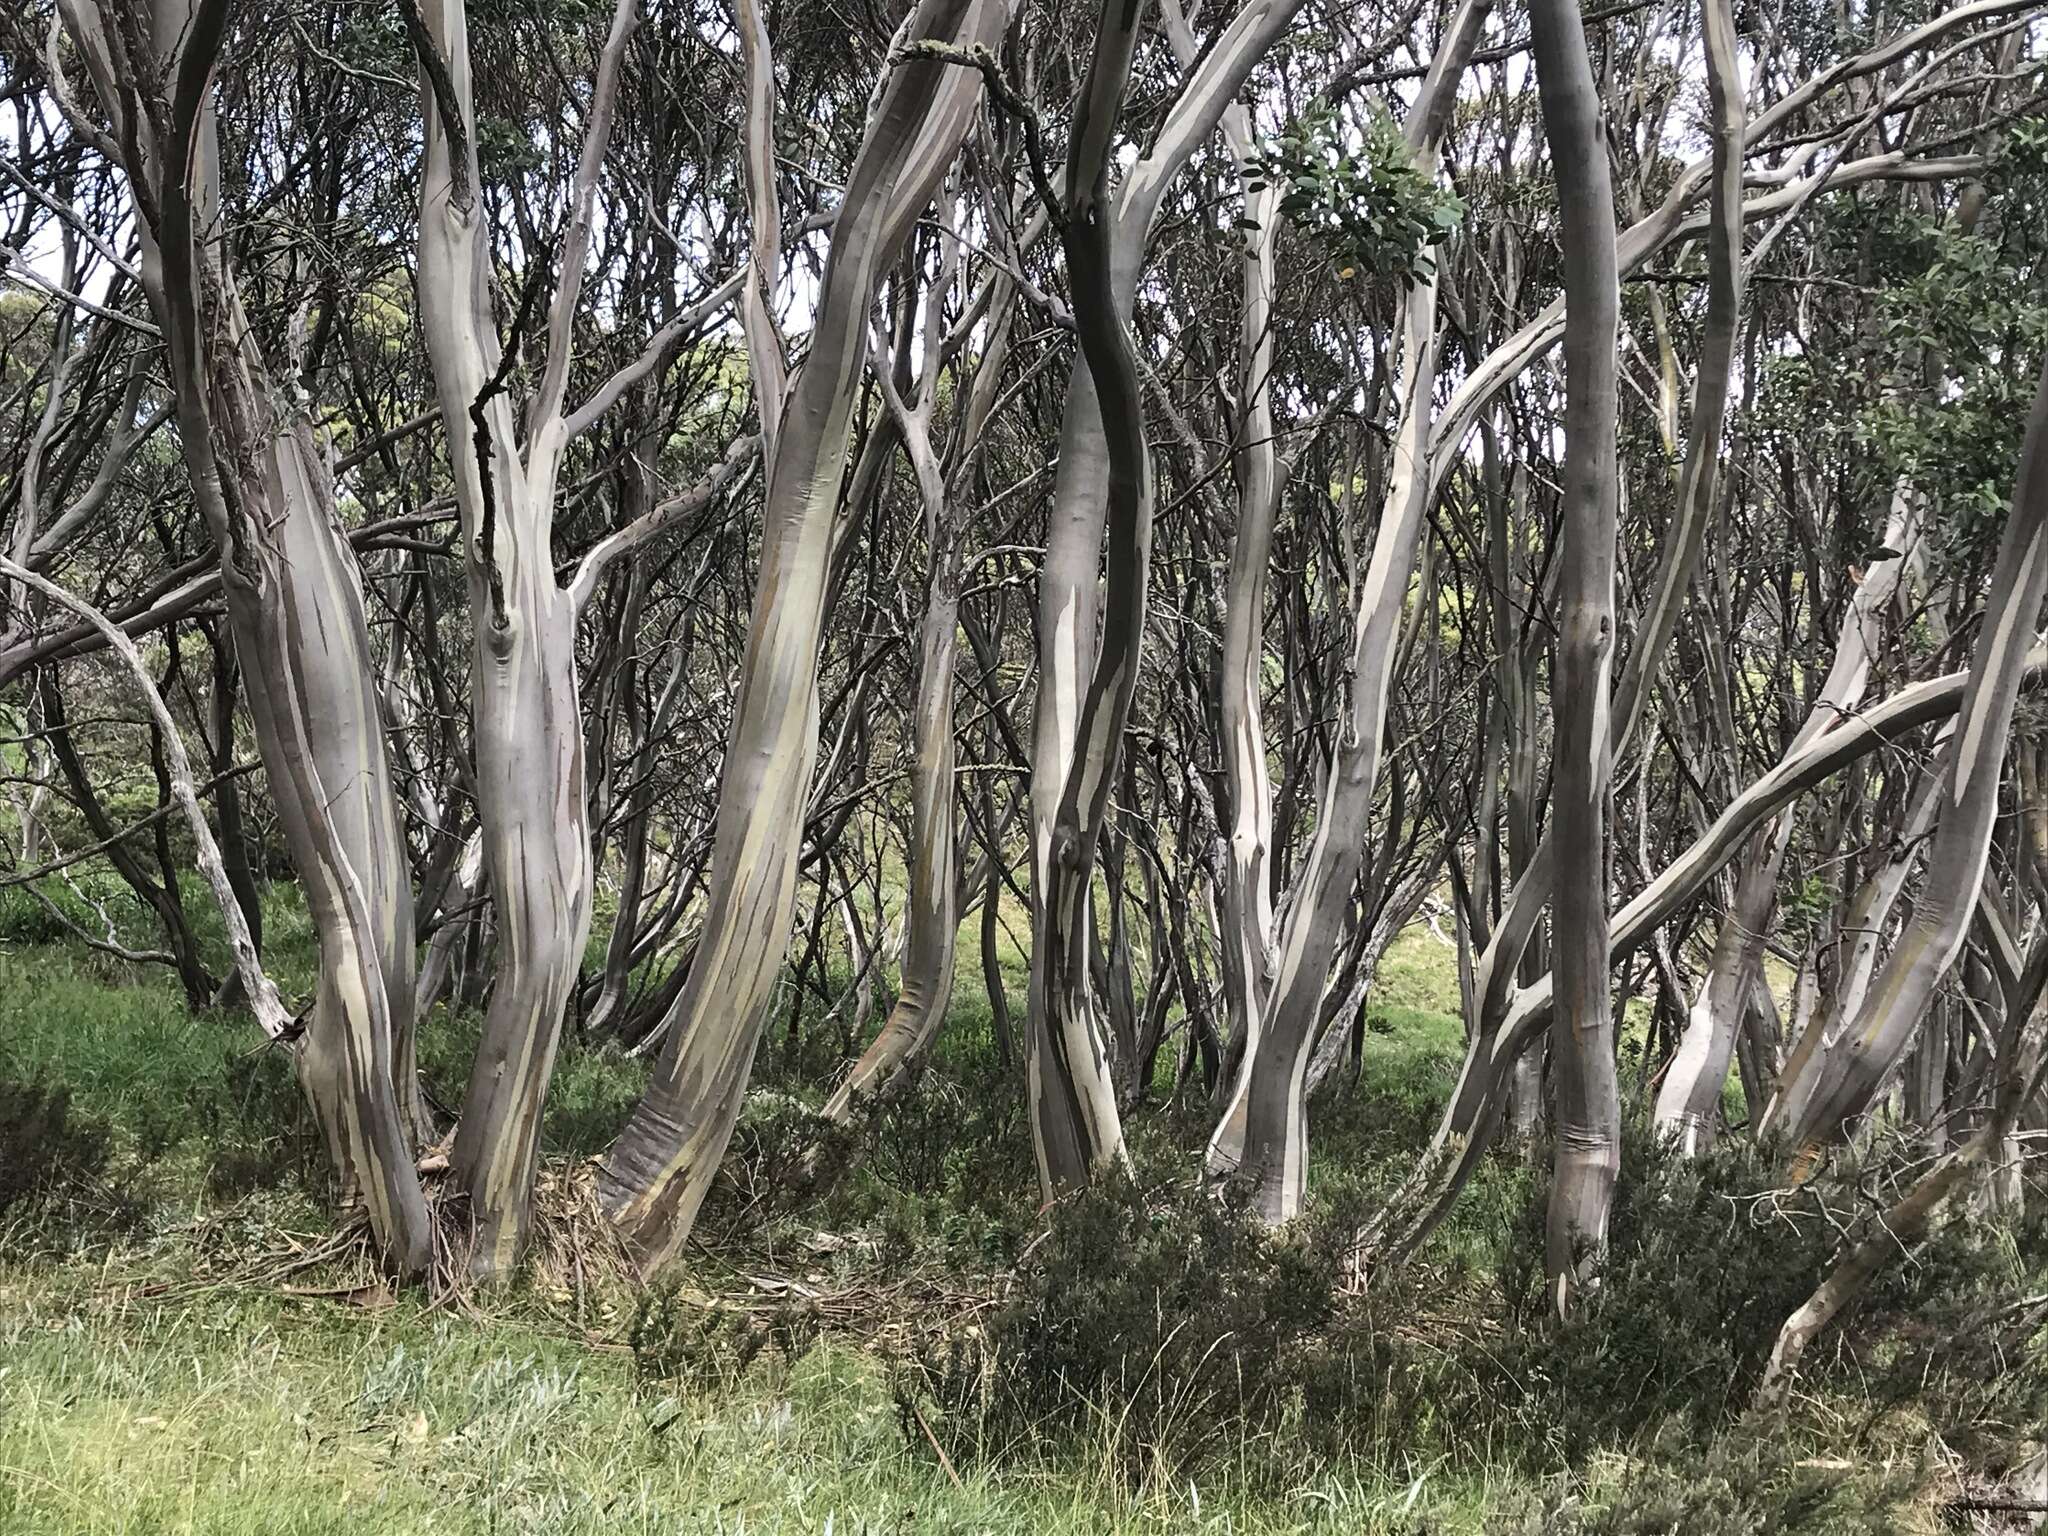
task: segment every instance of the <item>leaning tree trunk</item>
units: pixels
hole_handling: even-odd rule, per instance
[[[779,418],[766,493],[762,563],[719,802],[708,910],[689,973],[666,1022],[663,1050],[647,1092],[606,1158],[599,1194],[639,1265],[650,1272],[672,1257],[686,1238],[732,1132],[794,918],[798,850],[818,733],[817,669],[835,521],[855,396],[866,354],[866,322],[879,286],[966,132],[982,88],[978,73],[933,58],[898,55],[874,112],[835,225],[809,355],[789,387]],[[1005,0],[924,0],[906,25],[910,43],[995,47],[1008,25]]]
[[[1929,1001],[1963,945],[1989,856],[2007,739],[2048,580],[2048,365],[2044,368],[2028,427],[2024,461],[1990,583],[1990,592],[1941,793],[1923,888],[1910,921],[1840,1043],[1828,1053],[1812,1097],[1792,1134],[1794,1175],[1804,1177],[1851,1120],[1863,1114],[1925,1021]]]
[[[1908,1254],[1931,1227],[1950,1196],[1967,1189],[1994,1160],[2009,1156],[2010,1138],[2029,1101],[2044,1088],[2040,1001],[2048,980],[2048,934],[2037,935],[2018,971],[2002,978],[2004,1013],[1996,1054],[1992,1105],[1984,1123],[1961,1145],[1935,1158],[1904,1195],[1876,1216],[1873,1231],[1848,1248],[1814,1292],[1784,1321],[1757,1395],[1766,1404],[1783,1402],[1808,1344],[1901,1253]],[[2029,451],[2030,469],[2022,471],[2022,495],[2029,480],[2048,481],[2037,461],[2042,455]],[[2038,405],[2031,431],[2037,448],[2045,421]],[[2048,372],[2044,372],[2041,405],[2048,405]],[[2048,508],[2036,508],[2035,520],[2048,522]]]
[[[218,173],[210,83],[225,20],[216,10],[172,3],[156,14],[155,36],[176,42],[166,57],[135,57],[150,45],[114,5],[90,8],[80,0],[64,12],[118,135],[139,212],[145,289],[166,341],[166,363],[188,480],[221,554],[222,588],[273,800],[320,939],[315,1005],[297,1053],[299,1073],[346,1189],[361,1197],[383,1262],[402,1275],[426,1268],[432,1237],[403,1108],[411,1093],[395,1082],[394,1021],[410,1017],[414,966],[410,879],[377,700],[359,570],[334,505],[332,481],[303,409],[274,385],[240,301],[234,272],[208,232],[218,211]]]
[[[1607,837],[1612,751],[1609,668],[1614,641],[1618,284],[1613,201],[1600,101],[1575,0],[1534,0],[1530,20],[1543,120],[1558,188],[1566,294],[1562,572],[1558,586],[1552,770],[1556,881],[1552,897],[1555,1007],[1551,1039],[1556,1099],[1556,1147],[1546,1244],[1546,1273],[1558,1311],[1566,1313],[1590,1259],[1602,1250],[1619,1157],[1620,1112],[1608,972]]]
[[[1934,823],[1948,749],[1947,732],[1932,754],[1923,781],[1915,790],[1885,860],[1853,894],[1840,929],[1849,946],[1830,997],[1813,1012],[1780,1069],[1770,1097],[1759,1118],[1755,1134],[1767,1140],[1785,1126],[1800,1123],[1830,1046],[1838,1041],[1843,1023],[1858,1014],[1883,950],[1893,908],[1901,898]]]
[[[1282,931],[1268,1005],[1249,1012],[1260,1032],[1248,1036],[1236,1086],[1212,1136],[1208,1156],[1210,1172],[1244,1181],[1263,1220],[1278,1223],[1297,1215],[1305,1192],[1307,1079],[1322,996],[1364,857],[1368,822],[1378,777],[1402,618],[1428,507],[1427,457],[1436,359],[1436,274],[1405,288],[1402,299],[1402,418],[1395,459],[1368,571],[1353,609],[1344,718],[1314,835],[1296,882]],[[1422,173],[1432,175],[1464,71],[1492,0],[1464,0],[1411,111],[1405,144]]]
[[[938,555],[924,620],[916,710],[912,815],[904,955],[899,993],[883,1026],[819,1114],[828,1121],[845,1121],[859,1102],[892,1097],[914,1078],[942,1026],[952,988],[959,916],[954,782],[956,757],[953,709],[960,571],[957,556],[948,552]]]

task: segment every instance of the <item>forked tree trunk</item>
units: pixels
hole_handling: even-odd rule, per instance
[[[669,1015],[661,1058],[645,1096],[605,1159],[600,1195],[640,1266],[651,1272],[672,1257],[686,1238],[734,1127],[793,921],[799,846],[818,733],[817,669],[836,512],[857,386],[867,354],[866,328],[875,293],[957,149],[981,95],[981,77],[970,69],[928,58],[893,59],[834,228],[809,355],[789,387],[775,437],[766,493],[762,563],[719,800],[708,911],[687,979]],[[905,24],[909,41],[995,48],[1008,26],[1004,0],[924,0]]]
[[[1101,631],[1074,714],[1072,752],[1061,765],[1059,797],[1049,809],[1034,782],[1034,806],[1041,826],[1051,808],[1035,885],[1030,1032],[1027,1038],[1028,1093],[1042,1188],[1049,1193],[1083,1185],[1105,1159],[1123,1159],[1121,1126],[1092,973],[1094,872],[1140,663],[1152,534],[1153,478],[1135,353],[1115,286],[1115,210],[1109,196],[1108,166],[1144,12],[1143,0],[1104,0],[1087,76],[1075,102],[1062,233],[1079,342],[1099,421],[1108,544]],[[1070,600],[1055,622],[1056,640],[1091,647],[1093,626],[1076,630],[1078,604]],[[1041,720],[1038,768],[1044,769],[1049,733]]]
[[[1279,187],[1270,180],[1245,194],[1246,216],[1252,223],[1241,260],[1242,315],[1237,389],[1243,406],[1235,457],[1238,519],[1231,546],[1219,679],[1219,720],[1228,823],[1219,905],[1222,925],[1219,942],[1229,1039],[1250,1043],[1261,1038],[1272,975],[1275,918],[1269,862],[1273,840],[1273,800],[1262,708],[1266,651],[1263,633],[1269,570],[1281,493],[1282,468],[1275,439],[1273,402],[1273,305],[1280,217]],[[1238,106],[1226,115],[1226,126],[1244,183],[1252,182],[1250,114]],[[1228,1156],[1232,1161],[1241,1147],[1241,1127]]]
[[[1247,1011],[1252,1026],[1233,1093],[1210,1140],[1210,1174],[1243,1180],[1262,1219],[1276,1224],[1297,1215],[1305,1192],[1307,1079],[1320,1003],[1364,856],[1404,610],[1428,506],[1427,458],[1436,358],[1436,273],[1404,289],[1401,305],[1402,424],[1370,564],[1353,610],[1343,721],[1313,838],[1298,875],[1280,938],[1269,1000]],[[1419,170],[1432,176],[1464,71],[1492,0],[1464,0],[1411,110],[1405,143]]]
[[[523,449],[506,382],[516,361],[501,349],[493,310],[489,230],[479,182],[465,0],[404,0],[423,72],[425,158],[421,194],[418,297],[422,330],[448,441],[449,464],[463,525],[472,622],[472,702],[478,819],[496,921],[498,965],[450,1161],[468,1203],[473,1239],[468,1270],[479,1280],[501,1275],[517,1261],[527,1231],[544,1101],[566,1005],[575,985],[592,917],[593,878],[576,653],[577,601],[555,578],[552,533],[557,481],[571,434],[565,404],[575,312],[590,244],[598,177],[609,134],[625,44],[635,24],[634,0],[619,0],[600,59],[547,328],[548,350]]]
[[[1031,771],[1033,955],[1025,1044],[1027,1091],[1043,1192],[1048,1197],[1087,1182],[1095,1169],[1123,1158],[1123,1136],[1108,1056],[1089,1003],[1086,1012],[1064,1013],[1056,1029],[1049,1012],[1056,1004],[1045,974],[1055,847],[1067,790],[1085,753],[1104,758],[1115,746],[1083,737],[1080,720],[1091,675],[1098,675],[1099,578],[1109,501],[1110,445],[1096,371],[1085,356],[1074,365],[1065,399],[1052,513],[1039,578],[1039,668]],[[1247,0],[1189,74],[1146,154],[1125,174],[1114,202],[1096,212],[1107,225],[1105,262],[1116,324],[1126,324],[1133,309],[1147,240],[1168,184],[1222,121],[1250,72],[1288,27],[1304,0]],[[1085,976],[1092,945],[1092,901],[1082,899],[1065,918]]]
[[[401,1093],[395,1079],[394,1020],[410,1017],[413,951],[410,880],[378,707],[359,570],[334,506],[332,484],[303,410],[273,385],[220,247],[207,244],[219,200],[210,81],[226,20],[218,10],[171,2],[146,19],[131,8],[67,0],[64,13],[111,117],[142,218],[144,285],[167,343],[167,363],[188,480],[221,552],[222,586],[273,800],[320,939],[316,1003],[297,1055],[300,1075],[345,1187],[360,1194],[384,1263],[402,1275],[423,1270],[431,1255],[431,1235]]]
[[[954,982],[960,911],[954,705],[967,526],[955,481],[973,459],[996,402],[996,390],[1007,358],[1014,312],[1007,279],[998,279],[991,331],[974,366],[964,414],[951,438],[963,457],[948,476],[932,444],[931,419],[939,393],[947,281],[934,280],[923,317],[925,359],[915,406],[903,400],[892,382],[883,379],[885,397],[915,471],[931,555],[926,611],[922,623],[913,737],[916,759],[913,775],[904,953],[898,995],[879,1033],[820,1112],[823,1118],[842,1122],[862,1099],[887,1099],[907,1087],[922,1069],[944,1023]]]

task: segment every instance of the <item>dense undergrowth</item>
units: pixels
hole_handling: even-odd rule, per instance
[[[331,1221],[319,1148],[284,1061],[233,1014],[190,1015],[172,985],[51,934],[12,900],[0,908],[0,1530],[339,1530],[366,1507],[398,1529],[517,1530],[867,1530],[1909,1531],[1931,1529],[1944,1499],[2010,1482],[2048,1413],[2048,1199],[2037,1189],[2025,1219],[1955,1219],[1832,1330],[1788,1411],[1764,1420],[1746,1411],[1777,1327],[1867,1213],[1892,1151],[1793,1194],[1739,1141],[1690,1166],[1632,1139],[1600,1281],[1569,1326],[1548,1318],[1541,1287],[1541,1149],[1499,1152],[1418,1262],[1350,1285],[1351,1234],[1408,1172],[1451,1082],[1460,1040],[1422,946],[1401,952],[1370,1032],[1361,1084],[1317,1104],[1313,1213],[1273,1235],[1189,1178],[1204,1112],[1160,1084],[1133,1128],[1133,1174],[1041,1211],[1020,1092],[994,1054],[985,1003],[966,988],[933,1067],[907,1098],[830,1136],[814,1117],[840,1052],[773,1045],[683,1273],[643,1292],[601,1275],[566,1289],[554,1278],[454,1310],[317,1269],[249,1284],[256,1261],[313,1242]],[[633,1104],[644,1068],[571,1036],[549,1102],[544,1141],[558,1167],[599,1153]],[[438,1013],[421,1038],[428,1092],[443,1105],[459,1099],[475,1022]],[[302,913],[282,898],[267,920],[274,963],[287,975],[311,956]],[[257,1454],[291,1458],[302,1492],[256,1498]],[[206,1405],[236,1380],[253,1396],[218,1426]]]

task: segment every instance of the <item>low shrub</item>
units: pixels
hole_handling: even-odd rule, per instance
[[[958,1459],[982,1459],[1091,1438],[1126,1472],[1177,1471],[1213,1448],[1219,1423],[1232,1423],[1240,1442],[1273,1433],[1299,1409],[1308,1357],[1321,1350],[1333,1315],[1335,1252],[1316,1232],[1269,1232],[1237,1206],[1218,1202],[1185,1185],[1148,1186],[1116,1174],[1065,1200],[1017,1277],[1010,1301],[977,1328],[954,1334],[913,1362],[902,1380],[906,1406],[928,1398],[940,1434]]]
[[[787,1367],[803,1357],[821,1332],[816,1315],[800,1303],[788,1303],[760,1312],[710,1305],[669,1282],[642,1291],[627,1336],[640,1377],[700,1390],[732,1383],[769,1349]]]
[[[1559,1477],[1496,1515],[1487,1526],[1488,1536],[1831,1536],[1898,1536],[1923,1529],[1925,1510],[1912,1502],[1924,1470],[1914,1466],[1856,1466],[1835,1458],[1807,1457],[1779,1423],[1765,1422],[1737,1426],[1701,1445],[1685,1434],[1666,1432],[1621,1465],[1619,1475],[1589,1489],[1581,1477]]]
[[[39,1083],[0,1079],[0,1214],[54,1194],[90,1188],[98,1182],[111,1158],[111,1135],[105,1127],[73,1111],[68,1089]]]

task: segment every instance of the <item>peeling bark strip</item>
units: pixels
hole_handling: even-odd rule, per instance
[[[1546,1239],[1546,1271],[1559,1313],[1566,1312],[1588,1264],[1604,1247],[1608,1211],[1619,1163],[1620,1115],[1608,973],[1608,802],[1612,764],[1610,672],[1615,626],[1618,275],[1612,190],[1600,103],[1575,0],[1533,0],[1531,26],[1542,116],[1558,189],[1565,284],[1565,459],[1561,486],[1563,558],[1558,588],[1552,774],[1557,879],[1552,902],[1556,1015],[1551,1036],[1556,1118],[1556,1153]]]
[[[590,926],[593,883],[575,647],[577,600],[554,579],[552,531],[556,484],[572,433],[565,401],[574,322],[588,255],[599,176],[611,129],[625,47],[637,22],[635,0],[618,0],[599,61],[547,325],[548,355],[531,407],[524,449],[505,387],[514,358],[499,346],[490,298],[491,264],[485,215],[478,200],[471,67],[463,0],[407,1],[426,103],[418,282],[421,325],[443,419],[450,427],[449,463],[465,533],[472,620],[476,793],[485,868],[495,900],[499,965],[450,1161],[473,1221],[470,1273],[487,1279],[511,1268],[524,1241],[545,1095],[567,1000],[574,986]],[[474,452],[461,452],[455,440],[464,421],[472,424]],[[520,306],[522,320],[540,286],[537,265]]]
[[[818,744],[817,668],[838,496],[845,473],[852,407],[866,354],[865,329],[876,291],[968,129],[983,87],[978,73],[928,59],[897,63],[883,87],[836,221],[809,355],[790,384],[774,443],[766,494],[762,561],[719,802],[708,910],[695,958],[665,1025],[664,1049],[647,1093],[605,1160],[599,1194],[644,1271],[671,1259],[686,1238],[733,1129],[792,923],[803,812]],[[906,24],[907,39],[994,48],[1009,25],[1008,0],[923,0]]]
[[[1985,611],[1937,807],[1925,881],[1911,918],[1839,1044],[1829,1051],[1811,1098],[1793,1131],[1792,1174],[1804,1178],[1851,1121],[1864,1113],[1921,1028],[1933,993],[1962,947],[1983,879],[1998,809],[1998,794],[2012,719],[2048,583],[2048,364],[2044,368],[2028,426],[2024,458],[1992,576]]]
[[[1307,1081],[1316,1022],[1364,855],[1407,599],[1431,496],[1426,470],[1436,363],[1436,272],[1404,289],[1401,300],[1401,411],[1394,463],[1368,569],[1353,608],[1342,726],[1312,840],[1293,890],[1266,1006],[1247,1009],[1246,1049],[1236,1085],[1210,1143],[1209,1172],[1236,1176],[1250,1185],[1256,1210],[1270,1223],[1297,1215],[1305,1193]],[[1405,141],[1420,170],[1433,174],[1463,72],[1491,8],[1491,0],[1463,0],[1409,117]]]
[[[401,1275],[420,1271],[430,1259],[431,1235],[405,1112],[413,1085],[397,1081],[403,1054],[394,1043],[409,1037],[414,967],[410,880],[376,694],[359,571],[334,506],[332,483],[304,413],[268,376],[222,247],[200,243],[218,203],[211,80],[227,7],[172,4],[154,16],[154,36],[177,40],[177,53],[160,58],[131,6],[67,0],[62,11],[116,132],[109,145],[128,176],[140,215],[143,285],[164,336],[177,429],[191,487],[221,553],[221,582],[272,797],[320,939],[318,989],[296,1064],[346,1191],[362,1198],[383,1262]]]

